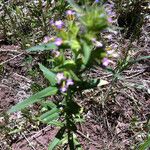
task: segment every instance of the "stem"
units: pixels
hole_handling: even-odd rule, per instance
[[[66,98],[66,125],[68,132],[67,131],[68,137],[68,142],[70,150],[75,150],[75,148],[73,140],[73,134],[72,123],[73,117],[72,119],[72,114],[69,109],[70,109],[70,103],[72,99],[72,97],[70,91],[68,90]]]

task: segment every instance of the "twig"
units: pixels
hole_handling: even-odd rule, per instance
[[[21,54],[19,53],[22,53],[16,50],[6,49],[1,49],[0,47],[0,52],[9,52]]]
[[[15,56],[14,57],[2,62],[1,64],[0,62],[0,65],[2,65],[12,60],[13,60],[18,57],[24,54],[25,53],[21,53]]]
[[[102,146],[98,146],[100,145],[94,141],[90,138],[88,137],[78,130],[75,132],[88,140],[95,145],[97,146],[95,147],[100,147]]]
[[[31,80],[23,76],[16,73],[13,74],[13,75],[24,79],[25,80],[30,83],[31,81]]]
[[[24,133],[21,133],[25,139],[28,143],[30,147],[34,150],[36,150],[28,139],[25,135]]]

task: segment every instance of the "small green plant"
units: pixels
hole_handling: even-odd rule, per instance
[[[118,16],[118,26],[122,28],[121,32],[124,37],[128,39],[134,40],[139,38],[141,31],[141,27],[143,26],[144,22],[144,16],[146,15],[146,11],[145,7],[147,6],[148,8],[148,1],[146,0],[140,1],[142,0],[114,0],[116,8],[116,9]]]
[[[41,112],[43,113],[38,119],[44,123],[54,125],[60,128],[53,141],[49,146],[49,150],[53,149],[59,144],[63,145],[67,143],[70,149],[71,150],[78,149],[82,149],[80,144],[77,139],[77,124],[83,121],[83,115],[82,117],[83,108],[75,101],[74,97],[76,94],[88,89],[94,88],[98,86],[100,82],[100,79],[89,79],[86,75],[86,71],[95,66],[100,64],[107,65],[109,60],[108,60],[102,43],[98,42],[97,39],[100,32],[108,27],[109,23],[108,18],[103,8],[98,7],[96,3],[91,6],[80,7],[72,0],[68,0],[69,4],[72,6],[73,10],[68,9],[66,13],[67,19],[64,23],[62,20],[51,20],[50,22],[51,26],[56,32],[57,37],[52,38],[47,36],[44,40],[44,44],[29,48],[28,51],[32,52],[39,51],[51,51],[51,58],[48,59],[49,63],[49,68],[47,68],[40,63],[39,66],[43,73],[45,77],[49,82],[49,86],[41,91],[33,95],[22,102],[12,107],[9,111],[9,113],[15,112],[21,110],[30,105],[36,102],[40,102],[42,106]],[[53,95],[57,96],[58,94],[60,99],[56,101],[52,101],[46,100],[46,97],[54,96]]]
[[[56,17],[63,17],[62,10],[64,11],[67,7],[67,3],[62,0],[56,2],[54,1],[52,2],[48,0],[46,1],[42,0],[32,1],[24,1],[18,0],[20,1],[7,1],[1,0],[0,3],[0,14],[1,12],[0,19],[0,30],[4,35],[4,37],[7,43],[17,43],[21,45],[22,49],[24,49],[32,45],[35,45],[42,40],[44,36],[49,32],[53,33],[51,29],[49,27],[49,18]]]

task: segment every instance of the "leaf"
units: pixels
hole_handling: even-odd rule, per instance
[[[54,139],[49,145],[48,150],[54,150],[55,147],[59,144],[60,144],[62,139],[63,139],[63,135],[65,131],[65,127],[62,127],[57,133]]]
[[[47,78],[53,87],[54,84],[55,86],[57,82],[56,79],[56,74],[51,71],[45,67],[41,64],[39,64],[39,66],[43,73],[46,78]]]
[[[83,51],[84,55],[83,62],[85,65],[87,64],[90,58],[91,54],[91,50],[90,46],[87,46],[89,45],[85,42],[83,42]]]
[[[17,104],[11,108],[8,112],[10,113],[18,111],[36,102],[37,102],[43,98],[49,96],[56,94],[58,90],[56,87],[50,87],[46,88],[39,92],[34,95],[33,95],[30,97],[24,100],[24,101]]]
[[[60,111],[59,110],[59,109],[55,107],[54,108],[49,111],[48,111],[45,113],[41,115],[39,119],[42,120],[43,120],[53,114]]]
[[[74,61],[72,60],[66,60],[62,66],[64,68],[71,69],[75,69],[76,67],[76,65]]]
[[[144,143],[139,146],[139,150],[147,150],[145,149],[150,148],[150,136]]]
[[[27,51],[32,52],[39,52],[44,51],[57,49],[57,46],[53,43],[49,43],[45,44],[39,45],[29,48],[28,50],[27,48]]]
[[[63,127],[65,125],[63,123],[59,121],[54,120],[47,123],[50,125],[54,125],[58,127]]]
[[[57,113],[54,113],[48,116],[42,120],[42,122],[47,123],[48,123],[59,118],[59,113],[55,112]]]
[[[138,58],[135,60],[131,60],[128,62],[133,64],[139,61],[146,59],[150,59],[150,56],[143,56],[139,58]]]
[[[54,149],[58,144],[61,140],[57,138],[54,138],[53,142],[52,140],[52,144],[51,142],[48,148],[48,150],[54,150]]]

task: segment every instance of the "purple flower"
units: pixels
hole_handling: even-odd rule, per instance
[[[68,15],[75,15],[75,12],[72,10],[67,10],[66,13]]]
[[[100,0],[95,0],[95,3],[98,3],[99,1]]]
[[[69,87],[69,86],[74,84],[73,80],[71,79],[67,79],[67,81],[66,86]]]
[[[65,86],[60,88],[61,93],[63,93],[67,91],[67,88]]]
[[[108,65],[111,61],[107,58],[103,58],[102,63],[104,66],[108,66]]]
[[[43,42],[44,43],[46,43],[50,41],[52,39],[48,36],[45,36]]]
[[[52,20],[54,19],[50,20],[50,25],[54,26],[54,20]]]
[[[57,79],[57,83],[60,84],[62,80],[65,80],[66,78],[64,75],[64,73],[57,73],[56,77]]]
[[[63,42],[61,38],[56,38],[54,42],[55,45],[60,46]]]
[[[109,23],[112,23],[113,21],[111,17],[110,17],[107,19]]]
[[[55,25],[58,29],[62,29],[64,25],[64,23],[60,20],[56,21],[55,20]]]

